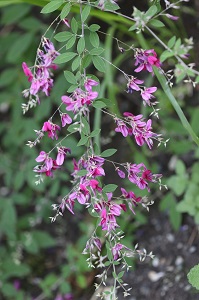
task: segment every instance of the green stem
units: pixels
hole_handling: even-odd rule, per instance
[[[165,78],[162,74],[159,73],[158,69],[154,68],[154,72],[165,93],[169,99],[169,100],[174,108],[180,119],[184,127],[189,133],[195,143],[199,146],[199,139],[193,130],[190,124],[184,114],[176,99],[175,98],[172,93],[170,87],[169,87]]]

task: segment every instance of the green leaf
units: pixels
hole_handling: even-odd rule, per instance
[[[64,0],[54,0],[49,3],[45,5],[41,11],[41,13],[45,14],[50,13],[56,10],[63,4]]]
[[[118,279],[122,278],[125,272],[123,271],[121,271],[117,276]]]
[[[95,130],[91,132],[90,137],[95,137],[97,134],[98,136],[101,131],[101,129],[95,129]]]
[[[87,120],[85,119],[87,118],[81,117],[82,132],[86,135],[88,135],[90,132],[90,126]]]
[[[176,172],[178,175],[182,175],[182,176],[186,174],[186,168],[184,163],[182,162],[184,161],[178,160],[177,159],[176,168]]]
[[[159,20],[155,19],[151,19],[153,20],[150,20],[149,24],[153,26],[154,27],[159,27],[157,28],[161,27],[165,27],[165,24]]]
[[[77,45],[77,52],[80,54],[84,51],[85,47],[85,38],[83,37],[81,37],[78,42]]]
[[[99,98],[99,99],[95,101],[99,102],[97,101],[103,102],[106,106],[107,107],[111,107],[115,105],[110,99],[104,98]]]
[[[66,32],[62,32],[58,33],[54,36],[55,40],[57,40],[59,42],[63,42],[69,40],[73,35],[73,33],[65,31]]]
[[[71,72],[69,71],[64,71],[64,75],[67,81],[68,82],[72,84],[76,84],[77,83],[75,75]]]
[[[78,30],[78,24],[75,18],[73,16],[71,23],[71,28],[72,32],[76,34]]]
[[[73,61],[71,67],[72,71],[73,71],[77,70],[80,66],[81,62],[81,60],[80,56],[77,56]]]
[[[167,45],[168,45],[169,48],[172,48],[174,45],[176,41],[176,36],[173,36],[169,41]]]
[[[99,55],[104,52],[104,49],[101,47],[97,48],[94,48],[90,50],[90,55]]]
[[[128,30],[129,31],[133,31],[137,29],[137,24],[135,24],[131,26]]]
[[[198,290],[199,290],[199,264],[197,265],[196,265],[192,268],[191,269],[188,274],[187,276],[188,278],[189,283],[195,288]]]
[[[67,129],[69,132],[75,132],[79,131],[79,125],[77,124],[72,124],[68,126]]]
[[[100,28],[101,27],[97,24],[92,24],[89,28],[90,31],[94,32],[99,30]]]
[[[160,61],[163,62],[168,58],[174,56],[174,52],[172,51],[166,50],[161,54],[160,59]]]
[[[68,52],[66,53],[60,54],[58,57],[57,56],[53,62],[57,64],[65,63],[73,59],[77,54],[77,53],[72,52]]]
[[[114,192],[117,188],[118,186],[114,184],[109,184],[105,186],[104,185],[103,192],[105,193]]]
[[[96,100],[98,101],[94,101],[92,105],[94,107],[98,109],[101,109],[107,106],[106,105],[104,102],[100,101]]]
[[[99,155],[102,157],[109,157],[116,153],[117,151],[117,149],[111,148],[113,149],[108,149],[104,151]]]
[[[83,24],[85,22],[88,17],[90,13],[91,7],[90,5],[86,5],[83,10],[82,13],[81,17]]]
[[[77,146],[81,146],[87,144],[88,140],[88,137],[87,136],[83,136],[79,141],[77,145]]]
[[[157,13],[158,9],[156,5],[152,5],[147,11],[145,14],[147,17],[152,17]]]
[[[73,35],[68,41],[66,45],[66,50],[70,49],[75,43],[76,41],[76,35]]]
[[[68,14],[69,14],[71,7],[71,5],[69,1],[63,8],[61,12],[60,17],[61,20],[65,19]]]
[[[99,37],[97,33],[96,32],[92,32],[91,30],[90,34],[89,39],[92,45],[97,48],[99,47]]]
[[[105,73],[106,71],[106,67],[105,63],[103,59],[97,56],[93,56],[92,59],[93,63],[95,67],[98,71],[103,72]]]
[[[87,68],[90,64],[92,60],[92,59],[91,55],[88,54],[84,56],[82,62],[82,66],[83,68]]]

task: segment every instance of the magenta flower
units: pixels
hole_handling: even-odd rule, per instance
[[[25,62],[22,63],[22,67],[25,74],[28,78],[28,81],[32,83],[31,84],[30,89],[24,91],[23,93],[24,97],[27,97],[31,95],[36,97],[37,102],[39,102],[39,98],[38,93],[42,90],[48,97],[53,86],[53,82],[51,69],[55,70],[56,68],[57,70],[57,65],[54,64],[53,61],[59,54],[55,49],[53,43],[48,39],[44,37],[42,41],[42,44],[44,51],[40,49],[37,52],[37,59],[36,66],[34,66],[34,76],[31,71],[27,66]]]
[[[28,67],[26,63],[24,62],[23,61],[22,66],[23,70],[25,75],[28,77],[28,81],[31,82],[33,78],[33,75],[31,71]]]
[[[121,254],[120,250],[124,247],[122,244],[118,243],[111,249],[113,250],[111,250],[113,255],[113,259],[116,260],[120,257]]]
[[[144,88],[144,90],[141,90],[141,96],[144,101],[145,101],[144,104],[146,103],[146,104],[150,106],[151,105],[150,100],[150,99],[155,98],[152,94],[153,93],[157,90],[157,87],[151,87],[149,88]]]
[[[117,127],[115,129],[116,132],[118,132],[122,133],[123,136],[126,137],[129,135],[129,128],[127,126],[121,119],[115,118],[115,122],[117,123]]]
[[[59,147],[58,150],[58,152],[56,160],[57,165],[60,166],[63,164],[66,157],[67,152],[71,153],[71,150],[69,148],[63,147]]]
[[[160,68],[160,61],[157,56],[157,54],[154,49],[146,50],[145,51],[141,49],[137,49],[135,56],[136,60],[135,62],[135,66],[139,66],[133,71],[138,72],[139,72],[143,70],[148,70],[146,71],[154,73],[153,72],[152,66],[154,65],[158,68]]]
[[[47,132],[48,132],[48,136],[49,138],[54,139],[54,137],[57,141],[58,137],[56,131],[61,129],[60,128],[58,125],[57,125],[49,121],[45,122],[44,123],[42,129],[42,131]]]
[[[100,83],[92,79],[89,78],[88,77],[84,83],[84,86],[86,90],[87,91],[91,92],[92,91],[92,87],[95,86],[96,86]]]
[[[69,115],[65,113],[66,114],[61,114],[61,119],[62,127],[65,127],[67,123],[68,124],[71,124],[72,123],[72,119]]]
[[[140,87],[138,85],[143,83],[145,81],[141,80],[137,79],[137,78],[132,76],[127,85],[128,91],[127,89],[128,93],[132,93],[134,91],[132,90],[139,91],[140,89]]]
[[[70,28],[69,20],[65,18],[65,19],[62,20],[67,27]]]
[[[125,178],[126,177],[125,173],[118,168],[116,170],[120,178]]]

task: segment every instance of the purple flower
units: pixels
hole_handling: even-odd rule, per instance
[[[124,247],[122,244],[118,243],[111,249],[113,250],[111,250],[113,255],[113,259],[116,260],[120,257],[121,254],[120,250]]]
[[[146,103],[146,104],[150,106],[151,105],[150,100],[150,99],[155,98],[152,94],[153,93],[157,90],[157,87],[151,87],[149,88],[144,88],[144,90],[141,90],[141,96],[144,101],[145,101],[144,104]]]
[[[140,90],[140,87],[138,85],[143,83],[145,81],[141,80],[137,79],[137,78],[132,76],[127,85],[128,91],[130,93],[134,92],[133,91],[133,90],[138,91]]]
[[[136,60],[135,62],[135,66],[139,66],[133,71],[138,72],[139,72],[143,70],[147,70],[149,72],[153,73],[152,65],[153,66],[157,66],[155,67],[160,68],[160,61],[157,56],[157,53],[153,50],[155,49],[145,50],[145,51],[141,49],[137,49],[135,56]]]
[[[58,125],[57,125],[49,121],[45,122],[44,123],[42,129],[42,131],[47,132],[48,132],[48,136],[49,138],[54,139],[54,137],[57,141],[58,137],[56,131],[61,129],[60,128]]]
[[[56,160],[57,165],[60,166],[63,164],[66,157],[67,152],[71,153],[71,150],[69,148],[63,147],[59,147],[58,150],[58,152]]]
[[[61,119],[62,127],[65,127],[67,123],[68,124],[71,124],[72,123],[72,119],[69,115],[65,113],[66,114],[61,114]]]

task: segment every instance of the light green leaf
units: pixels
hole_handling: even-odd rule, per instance
[[[81,17],[83,22],[85,22],[88,17],[90,13],[91,7],[90,5],[86,5],[83,10],[82,12],[82,16]]]
[[[94,48],[90,50],[90,55],[99,55],[104,52],[104,49],[101,47],[97,48]]]
[[[118,186],[115,184],[109,184],[105,186],[104,185],[103,192],[105,193],[114,192],[117,188]]]
[[[188,278],[189,283],[198,290],[199,290],[199,264],[197,265],[196,265],[192,268],[191,269],[189,272],[187,276]]]
[[[161,27],[165,27],[164,23],[159,20],[155,19],[151,19],[153,20],[150,20],[149,24],[154,27],[159,27],[157,28]]]
[[[64,71],[64,75],[67,81],[72,84],[76,84],[77,83],[75,75],[71,72],[69,71]]]
[[[99,155],[102,157],[109,157],[116,153],[117,151],[117,149],[111,148],[113,149],[108,149],[104,151]]]
[[[95,32],[93,31],[98,31],[100,28],[101,27],[97,24],[92,24],[89,28],[89,30]]]
[[[76,35],[73,35],[68,41],[66,45],[66,50],[70,49],[75,43],[76,41]]]
[[[145,15],[149,17],[152,17],[157,13],[158,9],[156,5],[152,5],[147,11]]]
[[[105,74],[106,70],[106,66],[105,63],[103,59],[97,56],[93,56],[92,59],[94,65],[96,69],[100,71],[100,72],[104,72]]]
[[[54,0],[45,5],[41,11],[41,13],[45,14],[50,13],[56,10],[63,4],[64,0]]]
[[[85,38],[83,37],[81,37],[78,42],[77,45],[77,52],[80,54],[84,51],[85,47]]]
[[[95,137],[97,134],[98,136],[101,131],[101,129],[95,129],[95,130],[91,132],[90,137]]]
[[[99,37],[97,33],[96,32],[92,32],[91,30],[90,34],[89,39],[92,45],[97,48],[99,47]]]
[[[92,105],[94,107],[98,109],[101,109],[107,106],[106,105],[104,102],[100,101],[96,100],[98,101],[94,101]]]
[[[176,36],[173,36],[169,41],[167,45],[168,45],[169,48],[172,48],[174,45],[176,40]]]
[[[57,56],[53,62],[57,64],[65,63],[73,59],[77,54],[77,53],[72,52],[68,52],[66,53],[60,54],[58,57]]]
[[[88,137],[85,136],[81,138],[78,143],[77,146],[81,146],[87,144],[88,140]]]
[[[81,63],[81,59],[80,56],[77,56],[73,61],[71,67],[71,68],[73,72],[79,68]]]
[[[65,31],[63,32],[58,33],[54,36],[55,40],[57,40],[59,42],[63,42],[68,40],[69,39],[73,36],[73,33]]]
[[[71,7],[71,5],[69,1],[67,4],[66,2],[66,4],[63,8],[60,15],[60,19],[62,20],[66,18],[70,11]]]
[[[71,28],[72,32],[76,34],[78,30],[78,24],[75,18],[73,16],[71,23]]]
[[[168,58],[174,56],[174,52],[172,51],[166,50],[161,54],[160,59],[160,61],[163,62]]]

